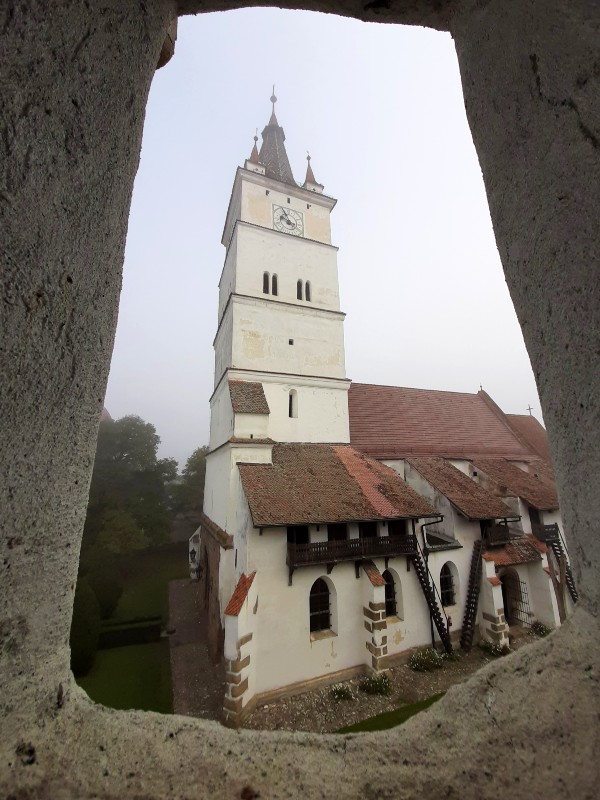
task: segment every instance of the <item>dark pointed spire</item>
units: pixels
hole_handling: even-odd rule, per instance
[[[254,143],[251,154],[249,160],[253,163],[259,163],[259,155],[257,147],[258,136],[256,134],[254,137]]]
[[[272,113],[268,124],[261,133],[263,140],[258,158],[261,164],[265,165],[265,173],[267,177],[295,186],[296,185],[285,148],[285,135],[277,120],[275,113],[275,104],[277,100],[275,93],[275,88],[273,85],[273,93],[270,99],[272,103]]]
[[[310,154],[307,154],[307,169],[306,173],[305,184],[310,183],[317,184],[314,175],[311,165],[311,158]]]

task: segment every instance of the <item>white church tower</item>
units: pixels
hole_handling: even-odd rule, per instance
[[[285,135],[276,118],[274,95],[272,115],[262,134],[262,143],[236,172],[222,238],[226,253],[220,282],[210,436],[201,524],[190,545],[191,572],[199,578],[200,603],[208,614],[209,651],[226,665],[225,721],[236,726],[253,706],[276,693],[321,680],[380,670],[397,649],[422,643],[430,634],[428,606],[422,599],[406,630],[388,630],[388,625],[401,626],[402,578],[407,570],[407,558],[418,564],[406,589],[406,599],[428,589],[425,566],[417,552],[415,532],[419,519],[437,517],[435,509],[406,484],[396,472],[350,446],[347,380],[344,353],[344,314],[340,311],[336,247],[331,242],[330,214],[336,203],[316,180],[309,161],[303,185],[295,183],[285,148]],[[436,606],[436,623],[446,646],[450,647],[448,630]]]
[[[275,96],[270,121],[262,132],[263,144],[257,153],[256,141],[250,157],[236,173],[222,238],[227,253],[219,285],[218,329],[215,339],[215,385],[211,405],[211,451],[233,438],[267,438],[290,442],[349,442],[343,324],[344,314],[340,311],[337,265],[337,248],[331,244],[330,214],[337,201],[323,194],[323,186],[316,182],[309,162],[304,184],[295,183],[285,148],[285,135],[275,116]],[[261,384],[270,412],[267,416],[235,412],[229,401],[231,380]]]

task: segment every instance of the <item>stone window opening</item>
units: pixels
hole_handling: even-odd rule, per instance
[[[289,418],[298,418],[298,406],[297,391],[292,389],[289,393],[288,402],[288,414]]]
[[[440,573],[440,591],[442,603],[444,607],[455,605],[455,586],[454,577],[449,563],[448,562],[442,566]]]
[[[318,578],[311,588],[309,604],[310,632],[326,631],[331,629],[331,601],[329,588],[324,579]]]
[[[270,278],[270,276],[268,272],[264,272],[263,275],[263,293],[265,294],[269,294]]]
[[[272,277],[271,286],[272,288],[271,292],[273,296],[278,296],[278,277],[275,273]]]
[[[311,286],[310,281],[306,281],[305,286],[305,299],[307,302],[311,302]]]
[[[303,284],[302,280],[298,280],[297,283],[297,298],[298,300],[302,300],[303,294]]]
[[[385,570],[382,575],[385,582],[385,601],[386,617],[397,616],[396,589],[393,577],[389,570]]]

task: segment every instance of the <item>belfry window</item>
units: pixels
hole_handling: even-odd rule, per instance
[[[385,582],[385,595],[386,617],[396,616],[397,612],[396,593],[394,580],[390,572],[387,570],[383,572],[382,576]]]
[[[298,406],[297,391],[292,389],[289,393],[288,402],[288,414],[289,418],[297,418],[298,414]]]
[[[309,281],[306,281],[305,286],[305,299],[308,303],[309,302],[311,301],[311,285]]]
[[[272,277],[272,295],[277,296],[278,294],[278,277],[275,273]]]
[[[331,627],[331,615],[330,592],[327,583],[321,578],[315,581],[310,590],[310,632],[329,630]]]
[[[454,578],[449,563],[447,563],[442,566],[440,573],[440,592],[443,607],[454,605],[455,603],[455,593]]]
[[[268,272],[264,272],[263,275],[263,293],[268,294],[269,294],[270,280],[270,276]]]
[[[302,280],[298,280],[297,283],[297,298],[298,300],[302,300],[303,294],[303,284]]]

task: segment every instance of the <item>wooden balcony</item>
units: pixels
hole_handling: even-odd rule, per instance
[[[532,524],[532,534],[540,541],[550,545],[560,542],[560,533],[558,525],[555,523],[550,525]]]
[[[504,545],[517,539],[522,539],[525,534],[521,530],[504,525],[498,524],[490,526],[486,531],[485,536],[487,545],[491,547]]]
[[[291,571],[297,567],[326,564],[331,565],[342,562],[359,560],[378,557],[393,557],[401,555],[411,555],[417,550],[416,538],[413,534],[400,536],[374,537],[302,544],[288,543],[287,558],[287,564]]]

